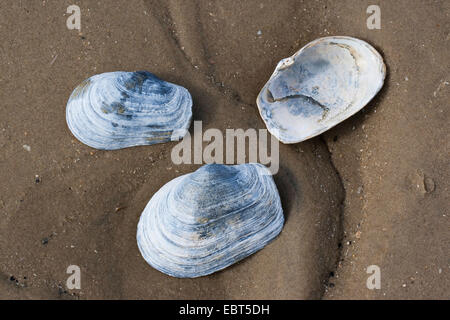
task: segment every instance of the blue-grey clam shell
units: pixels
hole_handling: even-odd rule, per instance
[[[142,213],[138,226],[137,241],[141,254],[150,265],[164,273],[178,278],[190,278],[208,275],[224,268],[260,250],[281,232],[284,221],[283,213],[278,192],[269,170],[261,164],[246,164],[231,166],[215,164],[210,164],[202,167],[195,172],[178,177],[164,185],[151,199]]]
[[[291,57],[281,60],[269,80],[258,95],[257,102],[260,113],[269,131],[283,143],[297,143],[318,135],[351,116],[365,106],[377,93],[383,86],[386,70],[382,57],[373,47],[361,40],[349,37],[340,37],[336,36],[318,39],[308,44]]]
[[[144,71],[137,72],[113,72],[96,75],[82,82],[73,92],[69,99],[66,110],[66,118],[68,126],[75,137],[85,144],[97,149],[112,150],[135,146],[152,144],[181,139],[186,133],[189,128],[192,117],[192,99],[187,89],[177,85],[161,80],[151,73]]]

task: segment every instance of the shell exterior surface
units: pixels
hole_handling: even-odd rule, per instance
[[[383,85],[385,77],[386,70],[382,57],[373,47],[361,40],[349,37],[340,37],[336,36],[317,39],[304,47],[292,56],[280,61],[271,77],[259,94],[257,100],[258,109],[269,131],[279,140],[284,143],[297,143],[318,135],[331,128],[360,110],[376,95]]]
[[[222,269],[260,250],[280,233],[284,223],[284,218],[278,191],[269,170],[261,164],[245,164],[232,166],[211,164],[202,167],[195,172],[178,177],[163,186],[151,199],[142,213],[138,226],[137,241],[141,254],[150,265],[162,272],[175,277],[184,278],[192,278],[207,275]]]
[[[75,137],[86,145],[97,149],[112,150],[135,146],[152,144],[181,139],[186,133],[189,128],[192,117],[192,99],[188,90],[180,86],[161,80],[149,72],[141,71],[137,72],[112,72],[95,75],[84,81],[74,90],[69,99],[66,109],[66,118],[68,126]]]

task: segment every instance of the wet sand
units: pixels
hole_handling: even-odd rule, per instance
[[[56,1],[17,1],[0,4],[1,57],[0,160],[0,299],[234,299],[396,299],[449,298],[449,144],[448,133],[450,4],[446,1],[381,1],[381,30],[368,30],[366,25],[368,1],[135,1],[78,1],[81,11],[81,32],[66,28],[66,9],[72,2]],[[256,108],[255,98],[278,62],[314,39],[331,35],[348,35],[368,41],[384,56],[389,75],[381,92],[359,113],[319,137],[294,145],[280,145],[280,172],[275,176],[286,218],[286,224],[280,236],[263,250],[233,266],[210,276],[194,279],[176,279],[165,275],[147,265],[140,255],[134,237],[139,216],[151,196],[169,180],[196,169],[198,165],[173,165],[170,154],[175,143],[108,151],[98,151],[83,145],[72,136],[65,123],[65,105],[74,87],[93,74],[111,71],[149,70],[164,79],[184,86],[191,92],[194,102],[194,120],[202,120],[204,130],[210,128],[265,128]],[[73,263],[81,268],[81,290],[66,289],[67,267]],[[381,271],[381,290],[368,290],[366,267],[377,264]]]

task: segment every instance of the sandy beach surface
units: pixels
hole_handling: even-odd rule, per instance
[[[381,9],[381,30],[368,30],[366,8],[374,1],[303,1],[299,0],[259,1],[55,1],[1,1],[0,6],[0,148],[0,299],[434,299],[450,299],[449,147],[450,1],[377,1]],[[72,90],[84,79],[101,72],[147,70],[166,80],[182,85],[192,93],[194,120],[202,120],[204,130],[211,128],[265,128],[256,108],[256,96],[270,76],[279,60],[289,56],[314,39],[333,35],[346,35],[366,40],[381,53],[387,65],[387,77],[383,89],[363,110],[321,136],[293,145],[280,145],[280,170],[274,178],[280,192],[286,223],[280,236],[261,251],[223,271],[197,279],[175,279],[152,268],[141,257],[136,242],[136,227],[141,212],[152,195],[169,180],[195,170],[199,165],[173,165],[170,152],[177,142],[112,151],[98,151],[80,143],[68,130],[65,119],[65,107]],[[81,7],[81,30],[69,30],[66,25],[68,5]],[[67,269],[69,265],[78,265],[81,271],[81,289],[67,289]],[[367,267],[377,265],[381,273],[381,288],[372,290],[366,287]]]

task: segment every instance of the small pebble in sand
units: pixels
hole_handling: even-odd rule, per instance
[[[435,184],[433,179],[428,177],[425,177],[424,179],[424,183],[425,191],[428,193],[430,193],[434,191],[435,189]]]
[[[58,54],[56,54],[53,58],[51,62],[50,61],[50,65],[53,65],[56,60],[58,56]]]
[[[261,36],[262,35],[262,31],[260,30],[258,30],[257,33],[258,36]]]
[[[30,152],[31,151],[31,147],[30,146],[25,144],[24,146],[23,144],[23,148],[27,151]]]
[[[355,234],[355,237],[358,239],[360,239],[361,235],[361,231],[357,231]]]

